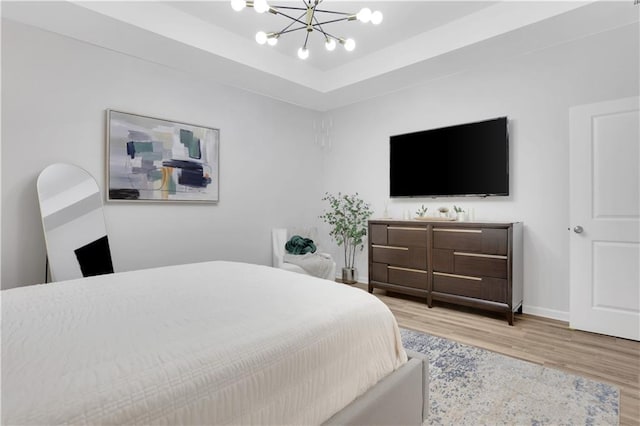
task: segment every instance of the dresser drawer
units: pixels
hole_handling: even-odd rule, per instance
[[[454,273],[454,259],[453,250],[437,249],[432,249],[432,266],[434,271]]]
[[[427,279],[428,275],[426,271],[424,271],[406,268],[392,266],[388,266],[388,283],[402,286],[423,289],[427,290]]]
[[[387,225],[377,224],[371,224],[369,231],[369,238],[372,244],[376,244],[385,245],[387,244]]]
[[[426,247],[406,247],[396,246],[372,245],[372,261],[378,263],[383,263],[391,265],[415,269],[426,270],[427,262]]]
[[[388,245],[397,246],[402,246],[427,247],[427,228],[413,227],[401,227],[389,226],[387,229],[388,241]]]
[[[458,252],[454,253],[454,272],[457,274],[477,276],[501,278],[507,278],[507,257],[500,255],[489,255],[472,253]]]
[[[481,252],[479,253],[506,255],[507,253],[508,229],[478,228],[433,228],[434,248],[447,249],[453,249],[462,251]]]
[[[388,269],[387,264],[378,263],[372,262],[371,265],[371,280],[385,283],[388,282]]]
[[[462,296],[504,303],[507,303],[507,280],[502,279],[459,275],[433,272],[433,291],[442,293]]]
[[[369,275],[368,291],[372,292],[377,288],[426,298],[427,306],[432,307],[433,301],[439,301],[505,313],[509,324],[513,325],[515,313],[521,309],[523,303],[522,264],[522,237],[523,225],[519,222],[470,222],[416,221],[380,219],[368,221]]]

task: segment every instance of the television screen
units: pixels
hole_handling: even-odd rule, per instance
[[[390,197],[400,197],[474,196],[509,195],[509,165],[507,117],[393,136],[390,137]]]

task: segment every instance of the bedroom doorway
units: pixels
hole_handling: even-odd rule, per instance
[[[640,98],[634,97],[605,102],[578,106],[570,108],[570,327],[578,329],[640,341],[640,181],[639,165],[640,161]]]

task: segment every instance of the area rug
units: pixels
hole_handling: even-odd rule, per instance
[[[427,355],[429,359],[429,417],[424,425],[472,425],[487,424],[532,425],[618,425],[619,390],[613,386],[481,349],[465,345],[446,339],[401,328],[403,344],[407,348]]]

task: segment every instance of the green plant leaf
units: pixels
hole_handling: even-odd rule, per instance
[[[340,246],[344,245],[345,267],[353,268],[355,261],[355,254],[357,249],[363,252],[364,244],[364,238],[367,234],[367,230],[368,220],[373,213],[369,204],[360,198],[358,192],[352,195],[348,194],[343,194],[339,192],[337,195],[326,193],[322,200],[328,202],[330,209],[322,214],[320,218],[331,227],[330,235],[335,242]]]

